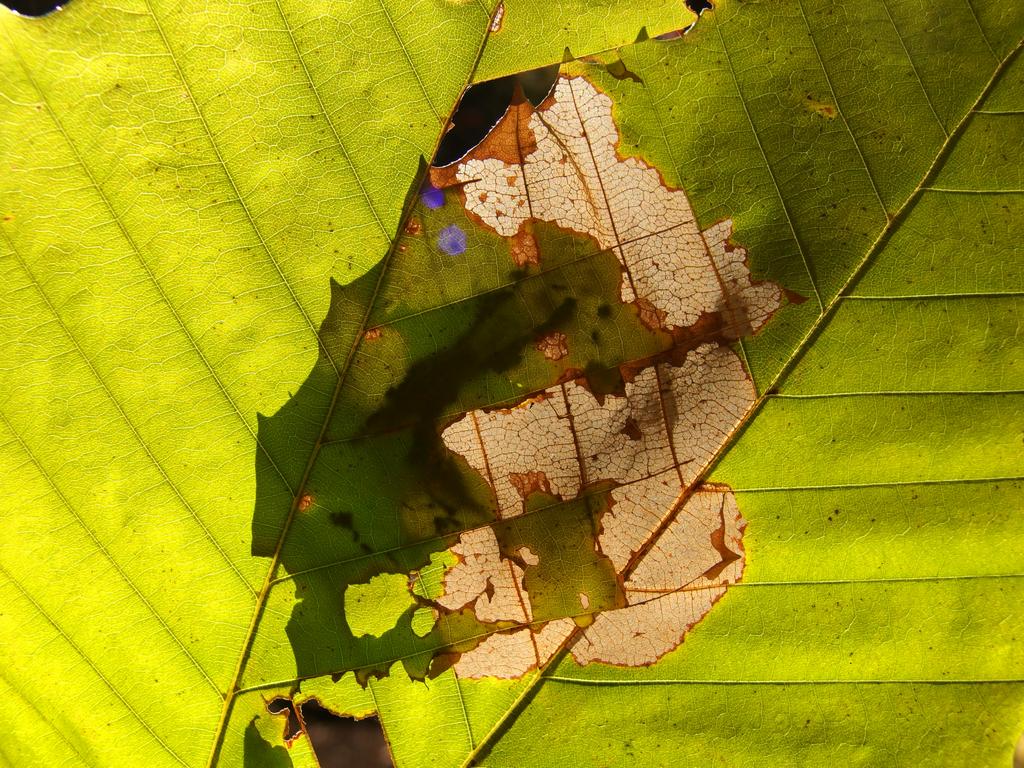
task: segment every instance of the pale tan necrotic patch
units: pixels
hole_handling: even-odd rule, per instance
[[[573,437],[563,393],[559,387],[508,409],[472,412],[446,429],[443,434],[444,442],[450,450],[461,455],[492,484],[496,494],[500,517],[512,517],[523,513],[524,499],[520,492],[523,477],[542,472],[544,487],[554,494],[566,498],[574,496],[580,488],[580,478]],[[516,434],[515,440],[509,440],[509,433]]]
[[[557,361],[567,356],[568,352],[566,334],[559,332],[554,332],[543,337],[536,345],[536,349],[544,354],[545,358],[553,361]]]
[[[593,238],[601,248],[615,252],[622,270],[620,299],[635,306],[644,323],[670,332],[677,339],[707,338],[707,318],[715,318],[716,339],[622,368],[624,387],[618,394],[595,396],[583,379],[567,381],[534,394],[513,407],[472,412],[442,430],[446,448],[464,457],[492,486],[501,519],[524,514],[530,494],[539,493],[570,500],[598,483],[611,484],[595,545],[622,579],[627,607],[600,612],[571,645],[578,663],[650,664],[674,648],[743,572],[742,521],[733,493],[723,486],[693,486],[696,478],[725,443],[754,402],[756,391],[730,341],[757,332],[781,304],[779,286],[751,280],[744,249],[731,243],[732,222],[727,219],[701,231],[684,191],[668,187],[657,170],[638,159],[620,157],[611,99],[583,77],[562,77],[539,109],[520,100],[491,133],[463,162],[431,172],[436,186],[459,186],[466,211],[483,225],[511,239],[510,253],[517,265],[539,261],[531,224],[538,219]],[[520,550],[518,564],[502,557],[493,531],[466,532],[451,550],[460,560],[445,576],[440,606],[453,611],[470,605],[482,621],[508,620],[527,626],[494,634],[458,660],[455,670],[462,677],[517,677],[547,661],[572,635],[577,624],[570,618],[535,625],[523,570],[540,562],[534,553]],[[554,333],[538,341],[537,349],[552,361],[566,355],[566,337]],[[581,592],[578,619],[587,615],[591,600]]]
[[[742,575],[744,565],[742,541],[743,521],[731,491],[726,487],[705,486],[691,497],[624,584],[629,607],[600,613],[572,646],[573,658],[580,664],[600,662],[631,666],[649,665],[679,645],[686,634]],[[456,673],[463,678],[495,677],[516,678],[546,663],[570,636],[577,625],[568,618],[491,635],[474,650],[463,655],[455,666]],[[511,619],[526,625],[533,619],[527,592],[521,588],[523,571],[511,562],[498,565],[497,541],[475,532],[464,535],[453,551],[459,551],[468,537],[487,542],[488,555],[464,562],[471,574],[462,574],[450,584],[453,596],[446,604],[461,607],[476,598],[476,614],[483,620]],[[638,535],[633,540],[647,537],[678,496],[679,485],[665,481],[662,496],[632,494],[627,491],[621,498],[636,506],[629,512]],[[580,594],[581,612],[589,608],[586,594]],[[492,584],[492,597],[487,597],[485,584]],[[519,605],[511,598],[517,584]],[[494,610],[498,601],[503,604],[502,610]],[[452,573],[463,567],[461,562]]]
[[[752,282],[744,264],[745,250],[728,244],[733,222],[726,220],[701,233],[684,190],[668,188],[658,171],[637,159],[618,156],[619,135],[613,119],[611,99],[583,77],[560,77],[548,99],[535,111],[526,104],[513,107],[486,142],[453,169],[434,173],[437,184],[461,184],[466,209],[498,234],[511,238],[520,236],[530,219],[550,222],[569,230],[592,236],[603,249],[613,249],[624,270],[620,296],[626,304],[640,300],[659,309],[667,326],[683,328],[694,324],[702,313],[721,309],[725,297],[747,333],[758,330],[778,305],[782,294],[776,285]]]
[[[705,344],[691,352],[680,367],[662,362],[641,370],[625,387],[625,397],[610,395],[600,401],[582,383],[574,381],[554,387],[514,408],[472,412],[443,431],[442,438],[449,449],[460,454],[493,484],[502,518],[523,514],[525,478],[535,478],[535,487],[569,500],[578,494],[584,484],[604,479],[627,485],[677,467],[677,491],[704,466],[754,400],[755,392],[738,356],[727,347]]]
[[[534,634],[529,627],[510,632],[493,634],[484,639],[477,647],[467,653],[462,654],[454,666],[456,675],[461,679],[491,677],[505,679],[514,679],[522,676],[537,665],[537,653],[535,647]]]
[[[529,625],[534,619],[528,594],[523,585],[524,571],[518,564],[501,558],[497,540],[492,529],[484,528],[463,533],[450,551],[458,558],[457,564],[447,571],[443,579],[443,595],[436,601],[444,608],[454,611],[472,604],[476,617],[485,622],[513,621],[521,625]],[[570,618],[549,622],[539,627],[528,626],[490,636],[474,649],[462,655],[454,667],[460,677],[485,677],[516,678],[544,663],[568,637],[575,625]],[[528,567],[539,563],[538,557],[525,546],[516,553]]]
[[[443,593],[436,603],[453,612],[471,604],[478,619],[491,623],[506,620],[524,624],[530,620],[529,608],[521,596],[522,569],[516,564],[501,558],[496,537],[491,527],[465,532],[450,550],[460,561],[444,574]]]
[[[626,581],[625,587],[629,607],[599,614],[574,645],[572,651],[574,658],[584,664],[596,661],[633,666],[650,664],[680,644],[687,630],[699,621],[725,592],[727,585],[738,582],[743,572],[742,530],[745,524],[740,514],[733,494],[727,488],[706,486],[689,498],[676,517]]]
[[[549,622],[538,628],[527,627],[505,633],[498,633],[490,636],[474,649],[462,655],[454,667],[456,674],[461,678],[476,678],[491,677],[509,679],[519,678],[542,665],[552,656],[571,635],[576,626],[569,618]]]

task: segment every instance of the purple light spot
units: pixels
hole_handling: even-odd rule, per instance
[[[444,252],[449,255],[459,255],[466,251],[467,243],[467,237],[465,233],[458,225],[453,224],[442,229],[438,236],[437,241],[438,247]]]
[[[444,205],[445,196],[443,191],[435,187],[428,182],[424,187],[421,193],[421,199],[424,205],[429,209],[436,209]]]

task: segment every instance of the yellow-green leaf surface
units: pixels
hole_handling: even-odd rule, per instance
[[[1024,367],[1021,336],[1024,65],[1018,55],[1024,15],[1017,2],[890,2],[874,8],[812,0],[721,4],[682,39],[650,40],[693,19],[680,3],[429,2],[121,4],[79,0],[41,21],[0,15],[0,328],[0,461],[6,534],[0,543],[1,759],[9,765],[315,766],[307,738],[283,745],[284,719],[265,708],[278,695],[359,717],[378,712],[398,765],[826,765],[1006,765],[1024,725],[1021,498]],[[616,370],[665,351],[666,341],[619,302],[614,249],[551,223],[533,229],[541,262],[515,269],[513,245],[472,215],[453,186],[439,208],[419,197],[425,166],[466,83],[568,59],[561,76],[587,82],[611,101],[619,155],[655,168],[668,187],[685,191],[701,233],[728,219],[753,277],[786,293],[770,320],[719,340],[743,360],[758,395],[686,483],[730,489],[745,521],[743,575],[669,653],[648,667],[579,662],[572,649],[595,616],[624,609],[592,542],[614,492],[600,485],[574,499],[534,493],[520,518],[495,522],[494,491],[460,462],[457,504],[407,461],[458,418],[542,392],[573,366]],[[447,664],[519,626],[457,611],[434,621],[461,534],[488,529],[520,559],[534,608],[526,633],[563,620],[579,625],[539,668],[504,680]],[[498,365],[490,356],[557,329],[568,356],[539,344]],[[610,322],[602,336],[582,321],[585,308]]]

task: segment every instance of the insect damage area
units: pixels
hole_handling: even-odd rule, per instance
[[[516,678],[546,663],[565,646],[579,664],[648,665],[673,649],[744,573],[743,519],[730,488],[700,482],[703,473],[755,401],[755,389],[739,354],[738,341],[761,330],[788,295],[779,286],[751,278],[744,249],[732,241],[731,219],[700,227],[685,191],[671,186],[648,160],[624,152],[609,87],[622,99],[644,84],[617,76],[601,61],[566,64],[541,97],[532,101],[517,86],[497,123],[460,160],[432,167],[390,261],[348,286],[335,286],[322,338],[336,360],[356,349],[306,492],[317,500],[295,523],[303,528],[280,555],[296,597],[287,629],[300,677],[354,671],[359,682],[391,673],[396,658],[415,680],[453,670],[460,678]],[[306,387],[275,417],[260,422],[260,441],[293,445],[303,398],[323,410],[334,371],[324,357]],[[386,622],[363,608],[387,602]]]
[[[742,573],[742,518],[729,489],[707,486],[692,494],[650,551],[637,563],[635,556],[673,510],[754,401],[755,390],[730,342],[760,329],[782,302],[779,287],[750,280],[743,250],[729,243],[732,224],[727,219],[701,232],[684,191],[668,187],[657,171],[639,159],[620,156],[612,100],[584,76],[562,76],[539,106],[519,96],[488,136],[460,162],[430,171],[434,188],[455,188],[472,220],[508,239],[516,265],[544,264],[533,229],[540,220],[589,237],[616,255],[621,271],[619,302],[634,309],[644,325],[673,337],[675,344],[655,358],[618,366],[616,386],[601,392],[586,376],[565,380],[510,407],[470,412],[443,431],[444,445],[475,468],[493,489],[502,519],[524,514],[534,494],[562,500],[578,498],[596,483],[609,483],[601,514],[595,518],[595,548],[615,567],[620,604],[603,604],[571,649],[578,663],[601,661],[627,665],[648,664],[668,652]],[[461,657],[454,668],[460,676],[516,677],[545,662],[576,629],[569,617],[536,625],[529,572],[500,554],[500,544],[490,528],[464,533],[452,551],[460,561],[446,576],[444,606],[452,609],[473,606],[479,618],[513,620],[524,628],[494,635]],[[578,592],[580,611],[589,611],[594,601],[585,588]],[[545,337],[537,344],[549,357],[553,339]],[[479,587],[485,583],[494,591],[487,597]],[[523,477],[533,479],[524,493]]]

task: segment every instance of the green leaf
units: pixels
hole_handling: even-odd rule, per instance
[[[1012,3],[890,3],[872,11],[822,2],[723,3],[683,39],[632,43],[688,24],[682,5],[506,3],[495,33],[491,7],[470,3],[299,5],[95,5],[79,0],[42,22],[1,16],[0,259],[4,280],[0,447],[9,531],[0,547],[4,761],[9,764],[315,765],[307,738],[283,747],[284,719],[265,708],[278,695],[359,717],[378,712],[399,765],[723,762],[739,764],[1006,764],[1024,722],[1019,662],[1021,377],[1019,225],[1024,14]],[[545,197],[493,189],[534,212],[509,234],[480,179],[434,170],[445,204],[433,208],[418,197],[424,169],[465,83],[563,60],[563,89],[539,107],[519,102],[471,159],[501,159],[501,172],[547,181],[554,167],[502,138],[531,138],[580,167],[602,147],[595,134],[573,144],[552,109],[571,95],[608,99],[609,113],[576,107],[583,130],[612,126],[619,158],[602,169],[624,173],[621,186]],[[688,443],[669,437],[673,458],[625,482],[615,469],[572,483],[555,448],[509,428],[508,414],[539,413],[554,396],[591,409],[639,404],[646,375],[682,376],[698,360],[716,360],[740,378],[694,378],[659,421],[674,435],[697,412]],[[642,167],[693,210],[694,258],[728,272],[704,298],[657,265],[624,296],[620,261],[637,271],[657,228],[683,226],[646,198],[634,240],[615,231],[631,210]],[[469,420],[490,419],[501,438],[481,453],[538,449],[506,484],[454,446]],[[645,603],[671,631],[658,647],[635,596],[667,573],[661,558],[699,572]],[[630,502],[651,507],[654,525],[617,560],[607,535]],[[609,456],[654,462],[643,419],[626,420]],[[648,633],[650,667],[638,641],[599,650],[617,616]],[[680,551],[671,536],[690,513],[709,533]],[[594,218],[571,225],[556,203],[590,199]],[[714,594],[680,627],[680,595]],[[590,409],[573,442],[613,421]],[[677,478],[671,493],[644,485],[653,469]],[[533,648],[535,671],[514,665],[519,641]],[[518,619],[502,601],[516,590],[522,606]],[[635,666],[603,664],[614,649]],[[550,723],[574,712],[556,740]],[[544,390],[549,400],[514,408]]]

